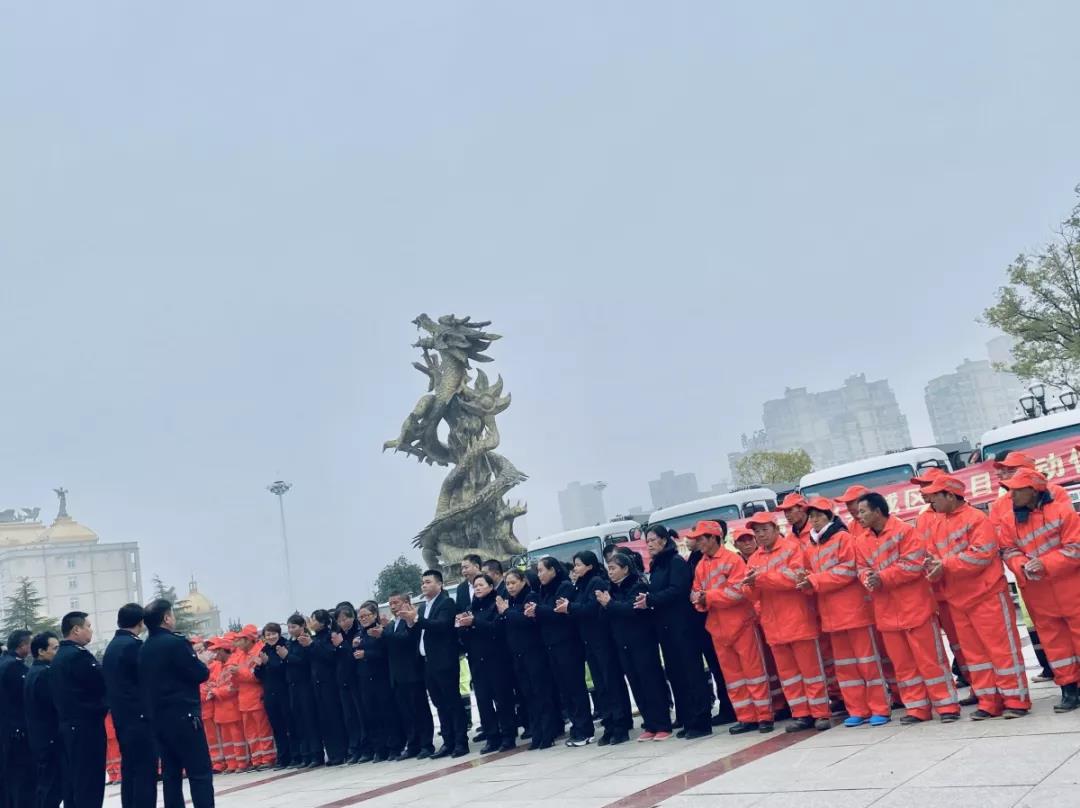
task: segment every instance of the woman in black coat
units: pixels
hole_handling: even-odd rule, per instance
[[[630,700],[624,676],[608,625],[596,597],[596,592],[609,589],[608,574],[592,551],[581,551],[573,557],[575,598],[571,600],[559,600],[555,611],[570,614],[574,619],[585,647],[586,659],[591,675],[597,704],[605,730],[597,745],[608,745],[615,738],[626,739],[632,725]]]
[[[684,726],[677,737],[698,738],[712,734],[710,707],[711,700],[705,675],[705,668],[696,631],[697,625],[689,595],[692,584],[692,573],[688,564],[678,552],[674,539],[678,534],[661,526],[649,528],[646,539],[651,558],[648,591],[635,600],[635,608],[652,610],[666,669],[673,693],[677,716]]]
[[[564,731],[559,712],[555,708],[553,679],[546,654],[537,652],[543,645],[541,633],[536,620],[525,617],[525,606],[532,603],[534,609],[538,598],[523,571],[512,569],[507,572],[504,580],[508,593],[508,598],[495,598],[500,620],[505,624],[506,640],[518,685],[522,689],[532,736],[529,750],[550,748],[557,736]]]
[[[364,727],[374,763],[382,762],[399,753],[403,744],[391,691],[387,642],[383,635],[383,627],[379,620],[378,604],[370,601],[362,604],[358,611],[359,629],[353,641],[356,680],[361,699]]]
[[[295,729],[289,730],[292,721],[289,705],[289,688],[286,676],[285,653],[287,657],[288,647],[283,638],[280,624],[270,622],[262,630],[263,648],[257,659],[254,675],[261,682],[263,689],[262,702],[272,729],[277,756],[276,770],[288,768],[293,762],[293,754],[299,759],[299,745],[291,742],[290,733],[295,734]],[[279,652],[279,647],[285,650]]]
[[[508,661],[508,650],[505,639],[505,623],[498,619],[495,586],[492,577],[482,573],[472,580],[474,593],[469,612],[458,613],[455,623],[462,641],[467,650],[482,728],[486,741],[481,754],[513,749],[516,744],[517,727],[512,675]]]
[[[652,614],[649,610],[633,608],[637,599],[648,590],[648,586],[636,570],[632,559],[621,553],[615,553],[609,559],[607,568],[611,583],[609,591],[597,591],[596,598],[609,623],[622,668],[629,679],[643,722],[644,731],[638,740],[665,740],[671,736],[672,726],[667,695],[667,684],[661,664],[657,637]]]
[[[536,605],[530,604],[525,607],[525,615],[538,621],[543,642],[559,696],[559,700],[571,723],[571,733],[565,745],[576,747],[589,745],[593,740],[594,730],[591,718],[591,707],[585,682],[585,650],[577,629],[570,615],[556,611],[556,604],[561,599],[569,600],[575,597],[575,590],[562,563],[553,557],[547,556],[540,559],[537,565],[537,575],[541,585]]]
[[[336,668],[337,651],[331,637],[332,618],[326,609],[318,609],[311,614],[310,625],[314,635],[310,648],[312,678],[323,742],[326,752],[328,766],[342,765],[345,761],[346,749],[345,729],[341,713],[341,704],[338,692]]]

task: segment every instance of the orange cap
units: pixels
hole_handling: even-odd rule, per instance
[[[771,524],[775,526],[776,524],[774,517],[767,512],[762,511],[754,514],[748,519],[746,524],[752,526]]]
[[[1021,468],[1008,480],[1004,480],[1000,483],[1009,490],[1015,490],[1025,488],[1032,488],[1037,491],[1046,491],[1048,484],[1046,477],[1033,469]]]
[[[687,538],[695,539],[707,535],[715,536],[719,539],[726,534],[717,521],[698,521],[694,528],[689,531],[686,535]]]
[[[860,485],[852,485],[836,500],[846,505],[854,502],[872,492],[867,487]]]
[[[251,623],[247,625],[243,626],[242,630],[237,634],[237,638],[245,638],[253,640],[257,640],[259,636],[259,631],[257,627]]]
[[[922,488],[922,494],[946,493],[951,493],[957,496],[963,496],[965,489],[965,484],[958,478],[946,475],[938,475],[932,482]]]
[[[935,480],[946,475],[945,471],[937,467],[929,467],[923,471],[922,476],[911,477],[910,482],[915,485],[924,486],[928,485]]]
[[[1030,456],[1021,452],[1015,451],[1010,451],[1002,461],[996,461],[994,464],[996,468],[1007,468],[1018,469],[1022,468],[1035,469],[1035,460]]]
[[[754,538],[753,531],[747,528],[739,528],[734,532],[733,536],[733,540],[737,541],[742,538]]]
[[[818,496],[810,499],[806,506],[807,508],[829,513],[833,513],[833,504],[826,498],[822,496]]]
[[[793,493],[788,494],[778,507],[778,510],[782,511],[797,507],[801,507],[805,508],[807,506],[807,502],[801,494]]]

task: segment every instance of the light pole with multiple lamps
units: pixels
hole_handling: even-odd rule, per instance
[[[293,587],[285,518],[283,502],[283,497],[291,488],[293,484],[279,480],[267,486],[267,490],[278,497],[282,538],[283,544],[289,603],[288,608],[292,610],[296,608]]]

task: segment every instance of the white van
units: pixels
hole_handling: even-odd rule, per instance
[[[761,487],[744,489],[691,501],[655,511],[649,518],[649,525],[661,525],[682,533],[693,527],[699,521],[709,521],[722,520],[727,523],[731,523],[748,518],[756,512],[775,510],[777,503],[777,495],[772,489]]]
[[[628,542],[640,529],[640,524],[632,520],[621,520],[567,531],[535,539],[528,544],[526,560],[529,565],[545,556],[552,556],[569,566],[575,553],[589,550],[595,553],[598,558],[602,558],[603,550],[608,544]]]
[[[949,472],[953,471],[947,454],[934,446],[915,449],[905,450],[855,461],[808,473],[800,479],[800,491],[806,499],[819,495],[831,500],[841,496],[847,488],[853,485],[861,485],[872,490],[907,482],[918,473],[930,467],[937,467]]]

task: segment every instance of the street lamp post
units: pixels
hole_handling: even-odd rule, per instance
[[[282,539],[283,545],[289,604],[288,608],[291,610],[296,608],[293,587],[285,518],[283,502],[283,497],[292,487],[291,483],[280,480],[267,486],[267,490],[278,497]]]

